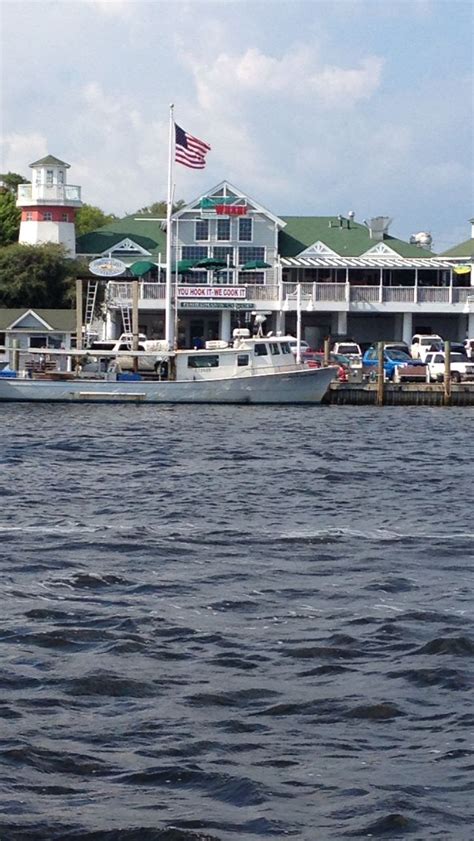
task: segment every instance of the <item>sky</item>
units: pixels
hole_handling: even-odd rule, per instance
[[[173,102],[175,122],[212,146],[203,172],[174,166],[175,198],[191,201],[226,180],[276,215],[344,215],[353,210],[356,222],[380,215],[391,217],[390,233],[405,240],[418,231],[430,231],[436,253],[470,238],[470,220],[474,215],[474,89],[473,84],[474,0],[215,0],[0,0],[0,172],[16,172],[30,179],[30,163],[49,153],[69,163],[68,182],[82,187],[82,201],[121,216],[167,198],[169,105]]]

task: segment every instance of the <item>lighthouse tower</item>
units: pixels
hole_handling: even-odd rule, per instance
[[[53,156],[49,155],[29,165],[33,170],[31,184],[23,184],[18,186],[17,206],[22,209],[19,237],[19,243],[37,245],[47,243],[63,244],[71,258],[75,257],[75,216],[77,209],[82,206],[80,187],[66,184],[69,165]]]

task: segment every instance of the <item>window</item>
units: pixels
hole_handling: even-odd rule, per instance
[[[280,351],[278,343],[270,343],[270,350],[272,355],[279,355],[280,353]]]
[[[63,170],[59,170],[58,173],[58,184],[64,184],[64,172]]]
[[[53,219],[52,212],[48,211],[45,211],[43,214],[43,220],[46,221],[52,221]]]
[[[32,221],[33,219],[33,214],[31,211],[27,211],[25,217],[26,221]]]
[[[63,213],[62,216],[62,221],[64,222],[68,222],[69,220],[69,215],[67,213]]]
[[[289,354],[291,353],[291,349],[288,343],[286,342],[282,342],[280,345],[281,353],[284,354]]]
[[[237,366],[240,367],[248,366],[249,362],[249,355],[247,354],[238,354],[237,359]]]
[[[268,355],[267,345],[263,343],[256,343],[254,347],[255,355],[258,356],[264,356]]]
[[[262,285],[265,284],[265,276],[263,272],[247,271],[249,272],[239,272],[239,283],[246,284],[258,284]]]
[[[50,187],[51,186],[53,185],[53,177],[54,175],[53,170],[47,170],[46,173],[46,186]]]
[[[230,226],[230,219],[226,218],[222,219],[217,219],[217,241],[229,241],[231,237],[230,236],[231,229]]]
[[[247,247],[239,247],[239,264],[242,265],[250,261],[263,260],[265,259],[265,247]]]
[[[219,355],[201,355],[197,356],[188,356],[188,367],[196,369],[209,368],[214,368],[219,367]]]
[[[201,219],[196,221],[195,226],[195,237],[196,241],[209,241],[209,219]]]
[[[229,257],[229,262],[232,266],[233,262],[233,248],[230,246],[215,246],[213,250],[213,257],[218,260],[228,261],[227,260]]]
[[[252,218],[244,217],[239,219],[239,233],[238,237],[239,241],[252,241]]]
[[[206,258],[208,255],[208,248],[204,246],[183,246],[182,249],[181,259],[198,260]]]

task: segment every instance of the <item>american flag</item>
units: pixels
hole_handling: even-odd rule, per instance
[[[203,169],[206,164],[205,156],[211,148],[207,143],[187,133],[175,123],[175,161],[190,168],[199,169]]]

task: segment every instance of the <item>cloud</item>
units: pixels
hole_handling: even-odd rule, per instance
[[[292,100],[300,107],[302,103],[318,100],[328,108],[352,108],[358,101],[372,97],[381,85],[384,62],[379,56],[365,56],[357,66],[348,68],[325,64],[319,58],[317,49],[302,47],[292,49],[278,58],[264,53],[253,46],[240,53],[220,52],[212,62],[187,53],[182,56],[183,62],[187,64],[194,77],[200,105],[208,111],[218,106],[227,110],[235,108],[236,104],[242,107],[251,95],[260,96],[263,89],[267,96],[279,95]]]
[[[33,132],[29,133],[14,133],[6,134],[0,144],[2,167],[2,171],[7,172],[9,171],[24,175],[28,180],[30,176],[27,168],[29,163],[39,159],[48,153],[48,145],[46,136],[38,132]]]

